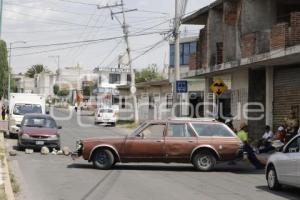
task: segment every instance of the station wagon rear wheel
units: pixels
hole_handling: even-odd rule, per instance
[[[192,162],[195,168],[200,171],[209,171],[213,169],[216,163],[216,159],[213,154],[208,151],[200,151],[200,152],[196,154],[193,158]]]
[[[281,187],[280,183],[278,181],[277,175],[276,171],[274,167],[270,167],[267,172],[267,180],[268,186],[270,190],[279,190]]]
[[[92,159],[94,167],[97,169],[105,170],[109,169],[113,166],[115,161],[113,153],[110,150],[106,149],[99,149],[98,151],[97,149],[93,156],[93,159]]]

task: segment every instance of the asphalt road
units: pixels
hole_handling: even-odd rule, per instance
[[[300,196],[299,190],[292,188],[288,188],[281,192],[270,192],[267,188],[264,175],[264,171],[257,171],[245,163],[232,166],[225,164],[218,165],[214,172],[204,173],[195,171],[191,165],[163,164],[118,164],[113,170],[103,171],[93,169],[91,164],[81,160],[72,161],[70,157],[50,155],[44,156],[37,152],[33,154],[27,155],[20,151],[16,157],[10,157],[11,168],[21,186],[21,191],[16,200],[132,200],[181,200],[185,199],[194,200],[256,200],[260,199],[269,200],[298,200]],[[79,117],[74,114],[70,119],[62,121],[58,119],[58,123],[63,126],[62,133],[62,145],[74,148],[75,141],[80,138],[102,136],[126,134],[127,131],[116,128],[92,125],[93,123],[92,117],[86,116]],[[8,148],[12,148],[16,144],[16,140],[8,140]],[[78,125],[78,118],[85,124],[90,124],[87,128]],[[58,111],[54,113],[59,117],[66,117],[65,113]]]

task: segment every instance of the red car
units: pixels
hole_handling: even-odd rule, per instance
[[[37,148],[41,147],[46,146],[50,148],[55,148],[60,149],[60,134],[58,130],[62,128],[61,126],[58,126],[54,119],[50,116],[49,115],[35,114],[29,114],[24,116],[22,123],[19,125],[20,129],[18,140],[18,146],[20,150],[22,150],[26,148]]]
[[[152,121],[144,123],[129,136],[104,138],[92,138],[78,141],[77,146],[77,150],[72,156],[82,156],[86,160],[93,162],[94,167],[100,169],[108,169],[118,162],[137,162],[192,163],[196,169],[203,171],[208,171],[213,168],[217,161],[229,161],[237,158],[241,158],[243,154],[242,147],[242,143],[237,137],[231,129],[224,124],[210,119],[173,119],[164,121]]]

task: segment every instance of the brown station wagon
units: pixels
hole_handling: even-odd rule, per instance
[[[150,121],[142,124],[130,135],[122,137],[109,137],[91,138],[83,140],[77,142],[77,149],[72,156],[76,157],[83,156],[84,159],[93,162],[94,167],[98,169],[109,169],[119,162],[125,163],[132,162],[142,162],[183,163],[192,163],[197,170],[204,171],[209,171],[214,167],[217,161],[230,161],[242,157],[242,144],[233,131],[224,124],[211,119],[171,119],[164,121]]]

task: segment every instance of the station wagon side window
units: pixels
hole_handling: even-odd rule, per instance
[[[285,153],[298,153],[300,149],[300,137],[298,137],[294,139],[287,147],[285,151]]]
[[[171,137],[193,137],[194,135],[191,128],[190,128],[188,124],[184,123],[170,123],[168,127],[168,135],[166,136]]]
[[[196,123],[192,123],[192,125],[195,130],[199,136],[210,137],[214,137],[212,136],[219,137],[233,137],[234,135],[234,134],[229,128],[222,124],[214,124]]]
[[[164,135],[164,131],[166,127],[166,125],[164,124],[150,124],[139,133],[138,136],[146,138],[154,138],[163,137]]]

